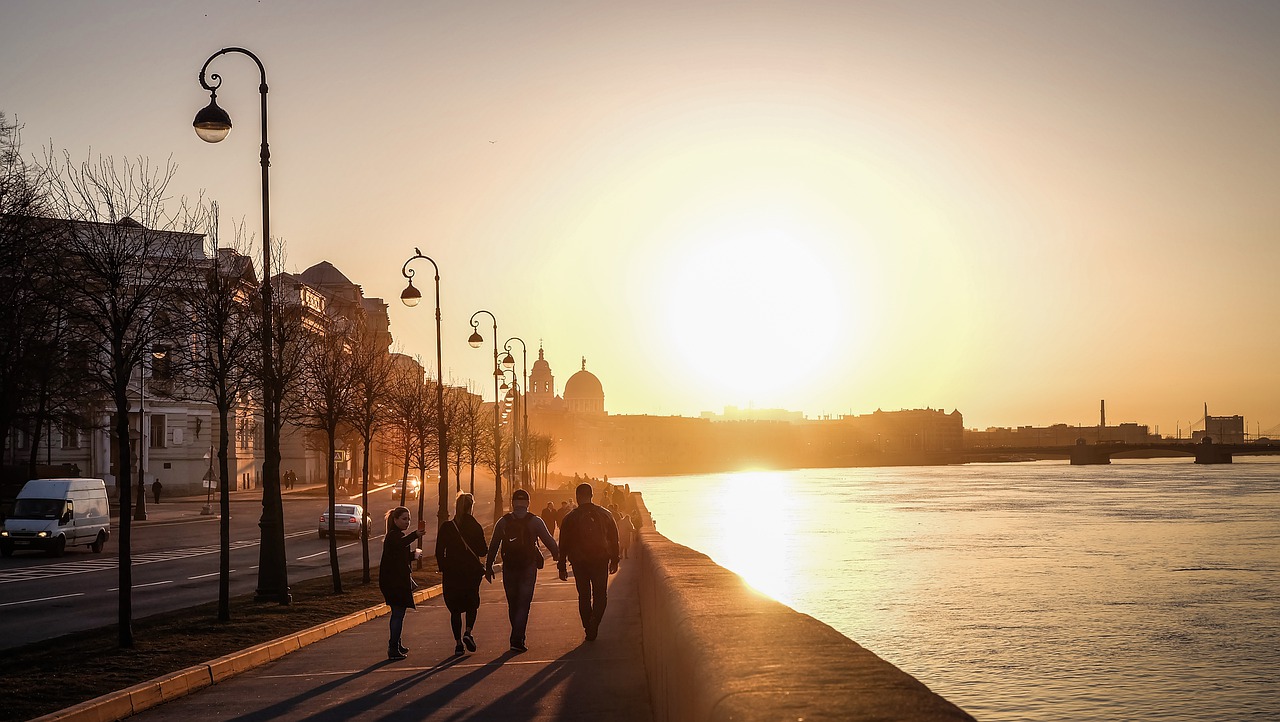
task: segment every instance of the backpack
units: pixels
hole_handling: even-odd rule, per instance
[[[513,514],[507,514],[505,518],[504,533],[501,545],[501,554],[504,565],[518,566],[533,564],[539,568],[543,567],[543,558],[541,552],[536,546],[534,532],[529,528],[530,520],[537,517],[530,512],[522,521]]]
[[[574,556],[587,560],[600,560],[610,558],[607,533],[604,525],[606,520],[611,520],[611,515],[597,506],[593,505],[581,507],[581,519],[577,525],[575,532]],[[601,514],[607,518],[601,519]]]

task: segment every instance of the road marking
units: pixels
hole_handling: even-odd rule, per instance
[[[118,559],[90,559],[56,563],[39,566],[0,572],[0,584],[36,580],[81,573],[101,571],[119,568]],[[219,553],[221,549],[220,543],[209,545],[156,552],[136,554],[132,556],[132,566],[138,566],[145,564],[179,560],[205,555]],[[229,547],[233,551],[260,545],[260,539],[231,541]],[[309,529],[286,534],[284,538],[294,538],[315,533]]]
[[[325,549],[323,551],[297,558],[296,561],[300,561],[322,555],[327,554],[329,550]],[[360,542],[353,542],[336,548],[339,551],[352,546]]]
[[[193,576],[186,578],[189,580],[194,580],[219,575],[221,572],[213,572],[210,573]],[[234,573],[238,570],[233,569],[229,569],[228,573]]]
[[[83,596],[85,593],[76,593],[72,594],[62,595],[28,600],[0,603],[0,607],[15,605],[26,604],[52,600]]]
[[[167,584],[173,583],[172,580],[167,580],[158,582],[142,584],[132,585],[131,589],[136,589]],[[117,587],[106,590],[109,592],[117,592],[121,588]]]

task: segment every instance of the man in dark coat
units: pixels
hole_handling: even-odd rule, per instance
[[[592,503],[593,490],[590,484],[582,483],[575,489],[578,507],[568,514],[561,524],[558,570],[560,580],[568,580],[566,562],[571,563],[579,598],[579,611],[587,641],[594,641],[607,603],[607,591],[608,575],[618,572],[619,558],[618,529],[611,512]]]
[[[536,545],[539,540],[550,550],[553,558],[560,559],[558,545],[541,519],[529,511],[530,499],[527,491],[516,488],[511,497],[513,511],[500,518],[495,526],[486,561],[486,576],[491,582],[494,576],[493,565],[500,547],[502,552],[504,590],[507,598],[511,628],[511,650],[519,652],[527,651],[526,632],[538,571],[543,565],[543,555]]]
[[[390,635],[388,645],[388,658],[393,660],[404,659],[408,650],[401,643],[404,617],[408,608],[415,608],[413,596],[414,583],[411,576],[411,565],[416,553],[410,549],[413,542],[425,535],[425,522],[420,520],[417,531],[407,532],[410,522],[410,512],[406,507],[400,506],[389,510],[386,516],[387,530],[384,538],[379,573],[379,586],[385,601],[390,608]]]

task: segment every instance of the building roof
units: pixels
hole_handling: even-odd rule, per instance
[[[533,365],[530,374],[530,378],[535,379],[539,379],[551,377],[552,375],[549,363],[545,360],[543,348],[540,346],[538,353],[538,358]]]
[[[583,357],[582,364],[582,369],[571,376],[565,385],[563,396],[566,400],[573,399],[598,399],[603,400],[604,396],[602,385],[598,378],[585,368],[586,361]]]

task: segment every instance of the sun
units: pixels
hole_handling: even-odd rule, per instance
[[[728,403],[782,404],[802,387],[822,382],[813,377],[850,338],[861,336],[845,269],[846,262],[814,229],[791,219],[764,219],[758,217],[741,217],[692,230],[677,246],[660,300],[669,346],[681,367],[703,385],[719,392]]]

